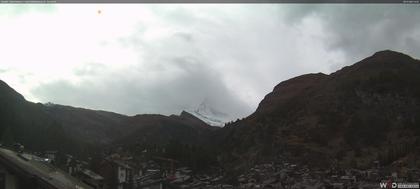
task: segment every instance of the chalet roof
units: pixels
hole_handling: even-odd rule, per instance
[[[95,180],[102,180],[105,179],[101,176],[92,171],[87,169],[83,169],[82,172],[86,175],[90,177]]]
[[[91,187],[83,183],[79,180],[69,175],[63,171],[49,164],[42,161],[41,162],[42,158],[34,155],[23,153],[18,153],[4,148],[0,148],[0,163],[11,171],[20,176],[35,179],[47,188],[68,189],[92,189]]]

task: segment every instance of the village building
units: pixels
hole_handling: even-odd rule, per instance
[[[95,189],[103,189],[105,188],[104,179],[103,177],[88,169],[82,169],[79,174],[79,178],[85,183]]]
[[[118,159],[114,159],[114,158],[109,157],[104,159],[101,163],[98,173],[103,176],[106,183],[103,184],[107,185],[111,188],[122,189],[132,189],[133,187],[133,168],[129,166],[129,165]]]

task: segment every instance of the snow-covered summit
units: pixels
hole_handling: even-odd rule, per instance
[[[196,109],[187,111],[208,124],[214,126],[224,126],[225,122],[231,121],[231,119],[229,115],[217,109],[210,105],[207,101],[203,101]]]

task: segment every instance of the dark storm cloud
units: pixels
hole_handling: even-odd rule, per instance
[[[291,21],[295,23],[307,17],[317,17],[322,20],[325,29],[326,29],[328,37],[325,43],[329,51],[338,50],[344,51],[350,64],[377,51],[387,49],[395,50],[404,52],[413,56],[420,57],[420,47],[418,42],[420,39],[420,22],[418,22],[420,15],[420,6],[413,4],[388,4],[390,5],[379,4],[345,5],[340,4],[336,5],[303,5],[292,8],[287,17]]]

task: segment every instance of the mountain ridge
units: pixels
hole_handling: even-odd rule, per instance
[[[306,162],[314,166],[323,167],[333,165],[330,163],[336,161],[342,166],[350,166],[354,163],[361,167],[368,166],[373,160],[379,160],[383,164],[387,164],[412,152],[419,143],[420,107],[420,62],[404,54],[388,50],[378,52],[350,66],[345,67],[328,75],[320,73],[316,74],[307,74],[286,80],[276,85],[270,93],[265,96],[254,113],[243,119],[228,125],[220,131],[219,143],[223,148],[220,154],[228,169],[238,169],[249,166],[253,162],[266,161],[279,155],[285,156],[298,162]],[[404,144],[406,151],[397,148],[398,144]],[[398,155],[390,155],[391,151],[398,151]],[[354,154],[364,154],[362,159]],[[398,136],[407,136],[399,139]]]
[[[61,149],[64,153],[68,153],[82,157],[86,157],[102,149],[111,148],[124,138],[136,137],[135,135],[142,136],[142,131],[147,130],[149,135],[155,136],[164,132],[162,129],[170,128],[171,125],[176,125],[177,128],[167,132],[165,136],[189,143],[190,142],[195,142],[199,135],[211,130],[217,129],[210,126],[194,116],[184,111],[177,115],[168,116],[148,114],[129,116],[112,112],[100,110],[92,110],[85,108],[49,103],[44,104],[27,101],[23,96],[12,88],[5,82],[0,80],[0,138],[2,145],[8,146],[12,146],[16,143],[21,143],[30,151],[56,150]],[[190,132],[189,130],[194,130],[190,135],[181,134],[183,130]],[[169,142],[163,139],[163,143]]]

